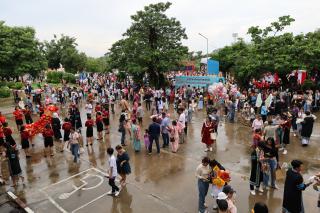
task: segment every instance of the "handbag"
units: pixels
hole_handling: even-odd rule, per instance
[[[217,138],[217,133],[215,132],[211,133],[210,134],[210,139],[212,140],[216,140]]]

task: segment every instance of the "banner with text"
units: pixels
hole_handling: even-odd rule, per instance
[[[224,82],[224,77],[208,76],[176,76],[175,79],[175,84],[176,88],[183,86],[186,86],[190,85],[192,87],[208,87],[208,86],[218,82],[220,81]]]

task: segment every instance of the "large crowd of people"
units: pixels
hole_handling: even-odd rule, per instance
[[[27,84],[23,92],[15,92],[14,98],[16,105],[13,115],[17,126],[9,126],[5,116],[0,113],[0,139],[1,151],[7,155],[13,186],[17,184],[19,179],[24,180],[19,162],[18,151],[20,146],[24,150],[26,158],[33,158],[30,150],[34,145],[34,136],[30,132],[28,125],[41,118],[44,114],[48,114],[48,106],[55,106],[59,109],[55,112],[49,112],[52,118],[50,123],[46,123],[41,132],[43,138],[44,156],[48,158],[54,156],[55,152],[62,152],[66,149],[70,149],[76,164],[80,161],[81,154],[85,148],[92,149],[93,144],[101,142],[105,136],[110,133],[110,126],[117,126],[121,139],[114,149],[109,143],[107,152],[110,157],[109,162],[110,169],[108,173],[109,183],[112,188],[110,195],[118,196],[120,189],[126,185],[126,176],[131,174],[130,157],[124,148],[131,143],[135,152],[141,152],[143,148],[148,154],[152,155],[154,142],[156,147],[156,153],[160,154],[162,149],[170,148],[172,153],[179,153],[179,146],[186,146],[188,127],[192,120],[194,111],[208,111],[200,133],[205,152],[212,152],[215,148],[221,122],[236,122],[244,119],[252,129],[247,131],[252,132],[251,155],[251,168],[250,181],[248,185],[252,196],[256,195],[256,191],[275,190],[279,188],[276,182],[276,172],[281,166],[279,160],[279,153],[288,154],[287,146],[290,146],[290,135],[291,129],[295,137],[299,137],[303,148],[308,146],[316,117],[313,112],[317,110],[320,103],[320,94],[318,90],[296,91],[279,88],[259,88],[251,83],[247,89],[239,90],[235,95],[230,91],[237,86],[233,81],[227,81],[224,85],[228,94],[222,98],[217,99],[204,88],[197,88],[190,86],[175,88],[173,84],[165,88],[156,89],[148,86],[137,85],[129,79],[120,81],[113,75],[91,74],[81,79],[76,86],[71,87],[66,84],[59,87],[45,85],[37,89],[32,88],[31,84]],[[235,191],[227,180],[222,185],[212,180],[217,179],[218,171],[228,171],[218,162],[205,157],[196,170],[199,193],[199,212],[204,213],[208,210],[205,200],[210,184],[213,186],[212,197],[216,200],[214,208],[221,212],[236,213],[237,209],[235,203]],[[319,175],[310,179],[305,183],[300,173],[302,162],[295,159],[288,170],[284,189],[283,208],[285,213],[303,212],[302,192],[305,188],[313,183],[319,183]],[[252,212],[259,213],[269,212],[264,203],[256,203]],[[118,108],[120,110],[119,123],[110,123],[110,114],[114,115]],[[21,140],[17,143],[12,136],[14,128],[20,132]],[[115,178],[119,175],[121,179],[119,188],[115,183]],[[85,111],[85,119],[80,113],[83,106]],[[151,112],[151,116],[147,118],[145,110]],[[174,108],[174,114],[170,114],[170,108]],[[148,121],[148,125],[144,122],[144,118]],[[93,134],[96,127],[97,135]],[[113,156],[115,150],[118,156]]]

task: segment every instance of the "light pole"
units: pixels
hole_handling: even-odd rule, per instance
[[[237,41],[238,35],[238,33],[232,33],[232,37],[234,38],[234,43],[238,42]]]
[[[205,39],[206,39],[207,43],[207,58],[206,56],[207,64],[207,68],[206,66],[207,70],[207,75],[208,73],[208,38],[200,33],[198,34]]]

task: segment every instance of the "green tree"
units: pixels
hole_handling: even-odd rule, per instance
[[[84,69],[88,72],[106,72],[108,70],[107,61],[108,60],[106,56],[101,57],[97,58],[89,57],[87,58],[86,65],[85,64],[86,69]]]
[[[240,60],[245,55],[248,50],[248,44],[247,44],[241,39],[240,38],[237,42],[229,46],[225,46],[224,48],[219,49],[211,54],[211,58],[219,61],[220,63],[220,69],[226,72],[233,72],[234,70],[235,65],[239,59]]]
[[[18,78],[18,77],[28,73],[35,77],[43,70],[46,69],[47,64],[42,47],[42,45],[35,37],[35,30],[30,27],[12,27],[8,26],[2,21],[0,21],[0,77],[8,79],[11,77]]]
[[[293,70],[298,69],[305,69],[312,71],[317,68],[320,63],[320,31],[311,32],[304,34],[293,35],[292,32],[281,32],[295,20],[289,16],[282,16],[276,22],[272,22],[270,25],[263,29],[258,26],[251,27],[248,29],[248,33],[251,37],[251,42],[247,43],[240,39],[231,45],[222,48],[212,53],[211,57],[220,61],[220,67],[222,71],[233,72],[239,83],[245,84],[252,78],[260,78],[264,72],[277,72],[283,80],[286,80],[285,76]]]
[[[64,68],[65,68],[67,72],[75,73],[80,70],[84,69],[86,62],[87,57],[84,53],[80,53],[77,49],[77,47],[76,38],[63,35],[62,34],[60,38],[54,34],[54,38],[50,41],[46,41],[45,43],[45,47],[46,57],[48,61],[48,67],[52,69],[56,69],[60,67],[60,64],[62,64]]]
[[[127,71],[137,80],[141,80],[145,73],[149,76],[150,83],[155,86],[159,87],[165,84],[165,80],[164,73],[174,67],[176,67],[187,53],[188,49],[182,45],[181,40],[187,38],[185,31],[180,22],[174,18],[170,18],[164,13],[170,8],[171,4],[170,2],[164,3],[151,4],[144,7],[144,9],[131,16],[132,24],[128,30],[123,34],[124,38],[113,44],[110,50],[110,68],[116,68],[120,70]]]

